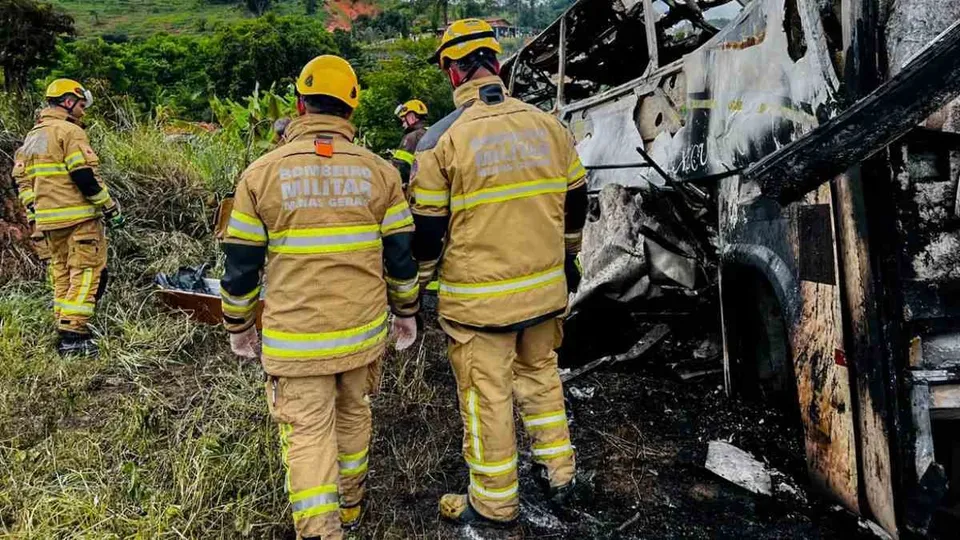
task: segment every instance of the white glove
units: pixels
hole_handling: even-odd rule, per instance
[[[230,333],[230,339],[231,349],[233,353],[241,357],[254,359],[259,357],[260,353],[260,344],[256,326],[252,325],[250,328],[240,333]]]
[[[391,333],[395,339],[395,349],[401,351],[408,348],[416,341],[417,335],[417,323],[415,317],[401,317],[397,316],[393,318],[391,325]]]

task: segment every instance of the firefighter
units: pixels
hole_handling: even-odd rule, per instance
[[[50,273],[54,288],[54,312],[59,332],[58,352],[62,355],[96,356],[98,352],[88,325],[107,282],[107,244],[103,220],[111,228],[123,227],[124,219],[119,207],[100,178],[98,172],[99,161],[80,122],[92,102],[92,94],[78,82],[68,79],[57,79],[48,86],[45,93],[47,106],[40,114],[39,123],[26,135],[23,146],[15,152],[13,175],[19,190],[19,199],[25,207],[31,227],[43,235],[43,242],[34,235],[35,245],[42,258],[48,249],[50,257]]]
[[[463,451],[469,474],[468,494],[444,494],[439,505],[442,517],[462,524],[509,525],[517,518],[519,505],[513,403],[518,403],[523,424],[531,439],[537,479],[551,501],[562,506],[573,492],[575,465],[555,352],[562,340],[561,318],[567,307],[568,294],[580,279],[575,263],[586,213],[585,170],[578,157],[572,135],[557,119],[507,95],[498,73],[500,46],[487,22],[475,19],[457,20],[446,30],[434,58],[454,86],[455,111],[431,127],[418,144],[411,186],[415,225],[414,256],[419,261],[421,286],[439,272],[439,322],[448,336],[448,353],[456,379],[464,428]]]
[[[397,349],[409,346],[416,337],[415,315],[419,309],[417,267],[411,253],[413,220],[395,169],[385,160],[352,143],[356,129],[349,120],[358,103],[358,80],[348,61],[327,54],[307,62],[296,82],[298,115],[285,130],[286,143],[252,163],[241,175],[222,248],[226,254],[225,273],[221,283],[222,308],[233,351],[241,357],[260,357],[267,376],[266,393],[270,414],[279,427],[283,462],[287,470],[286,485],[298,538],[341,539],[343,527],[352,528],[360,522],[371,432],[371,414],[368,396],[376,382],[378,361],[383,354],[389,325],[397,336]],[[261,272],[263,276],[262,349],[255,325],[261,296]],[[390,324],[388,304],[395,316]]]
[[[418,143],[426,132],[428,127],[425,122],[428,110],[425,104],[420,100],[414,99],[404,103],[396,108],[395,114],[399,119],[404,130],[404,134],[401,140],[399,148],[392,152],[392,161],[401,174],[404,191],[407,191],[410,178],[410,170],[414,160],[414,153]]]

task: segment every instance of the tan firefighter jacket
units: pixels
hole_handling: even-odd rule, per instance
[[[114,203],[97,172],[99,160],[92,148],[83,128],[69,120],[66,110],[55,107],[48,107],[41,112],[39,122],[26,136],[23,145],[15,152],[13,174],[17,184],[20,200],[27,209],[29,220],[35,221],[37,230],[46,231],[69,227],[101,216],[102,210],[113,207]]]
[[[293,120],[286,131],[287,143],[255,161],[240,177],[223,247],[227,257],[221,291],[225,325],[230,332],[241,332],[254,324],[259,300],[263,295],[262,362],[268,374],[285,377],[322,375],[344,372],[370,363],[382,353],[388,330],[388,302],[396,314],[410,316],[418,310],[417,268],[410,251],[414,221],[401,190],[398,173],[388,162],[365,149],[351,143],[356,129],[346,120],[331,116],[310,114]]]
[[[498,76],[471,81],[456,90],[454,99],[458,109],[429,129],[418,146],[411,185],[414,215],[418,226],[414,253],[420,264],[421,285],[432,276],[442,242],[424,236],[447,235],[439,268],[439,314],[444,318],[475,327],[506,327],[565,310],[567,299],[564,267],[566,250],[575,254],[579,249],[580,228],[570,232],[565,225],[565,200],[567,191],[582,188],[586,173],[576,153],[573,136],[557,119],[507,95]],[[565,247],[565,232],[572,233]]]

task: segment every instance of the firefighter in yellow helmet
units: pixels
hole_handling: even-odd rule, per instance
[[[501,50],[489,25],[479,19],[456,20],[446,31],[433,59],[447,74],[454,88],[455,111],[432,126],[418,144],[411,185],[415,225],[414,254],[419,263],[421,285],[439,273],[439,313],[441,326],[448,335],[448,353],[456,377],[464,429],[463,450],[469,473],[468,494],[444,494],[439,504],[442,517],[461,523],[502,526],[516,520],[519,504],[513,406],[516,400],[526,432],[530,435],[537,479],[551,501],[563,505],[573,491],[575,464],[555,351],[562,341],[561,319],[567,306],[568,291],[576,287],[580,278],[574,262],[579,249],[586,208],[585,170],[578,157],[572,135],[557,119],[507,95],[500,77],[497,55]]]
[[[398,148],[393,151],[392,161],[401,174],[404,191],[408,188],[410,176],[410,169],[414,160],[414,152],[419,141],[427,131],[426,118],[428,114],[427,106],[420,100],[414,99],[404,103],[396,108],[395,114],[399,119],[405,132]]]
[[[417,267],[411,253],[413,220],[395,169],[385,160],[352,143],[356,129],[349,120],[358,103],[359,85],[353,69],[343,58],[327,55],[314,58],[303,69],[296,82],[298,115],[285,130],[286,143],[255,161],[241,175],[223,244],[226,260],[221,286],[223,315],[234,353],[246,357],[260,357],[267,376],[266,393],[270,413],[279,426],[283,462],[287,470],[286,485],[298,538],[342,539],[342,525],[349,528],[359,524],[371,433],[371,414],[368,396],[378,383],[378,362],[384,352],[390,326],[397,337],[397,348],[408,347],[416,337],[415,315],[419,307]],[[262,295],[262,348],[255,325]]]
[[[49,250],[51,279],[54,287],[54,312],[59,332],[58,352],[62,355],[96,356],[98,350],[92,338],[88,323],[107,283],[107,243],[103,221],[112,228],[123,227],[124,220],[119,207],[98,175],[99,160],[79,122],[93,102],[91,93],[75,80],[57,79],[48,86],[45,93],[47,104],[34,128],[26,135],[23,146],[15,152],[13,174],[17,184],[20,198],[32,227],[44,236],[39,251]]]

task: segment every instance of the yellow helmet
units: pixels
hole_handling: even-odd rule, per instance
[[[417,99],[413,99],[406,102],[396,108],[394,112],[395,116],[402,118],[408,113],[412,112],[420,116],[426,116],[428,112],[427,106],[421,101]]]
[[[54,99],[61,98],[67,95],[74,95],[85,100],[85,106],[90,107],[93,102],[92,94],[77,81],[70,79],[56,79],[48,85],[45,94],[46,99]]]
[[[442,69],[446,60],[458,60],[481,48],[490,49],[499,54],[503,51],[497,39],[493,28],[485,21],[478,19],[462,19],[452,23],[443,34],[440,45],[430,60],[439,64]]]
[[[353,109],[357,108],[359,101],[359,85],[357,77],[351,65],[343,58],[333,55],[321,55],[313,59],[304,66],[296,82],[297,92],[301,95],[325,95],[339,99]]]

